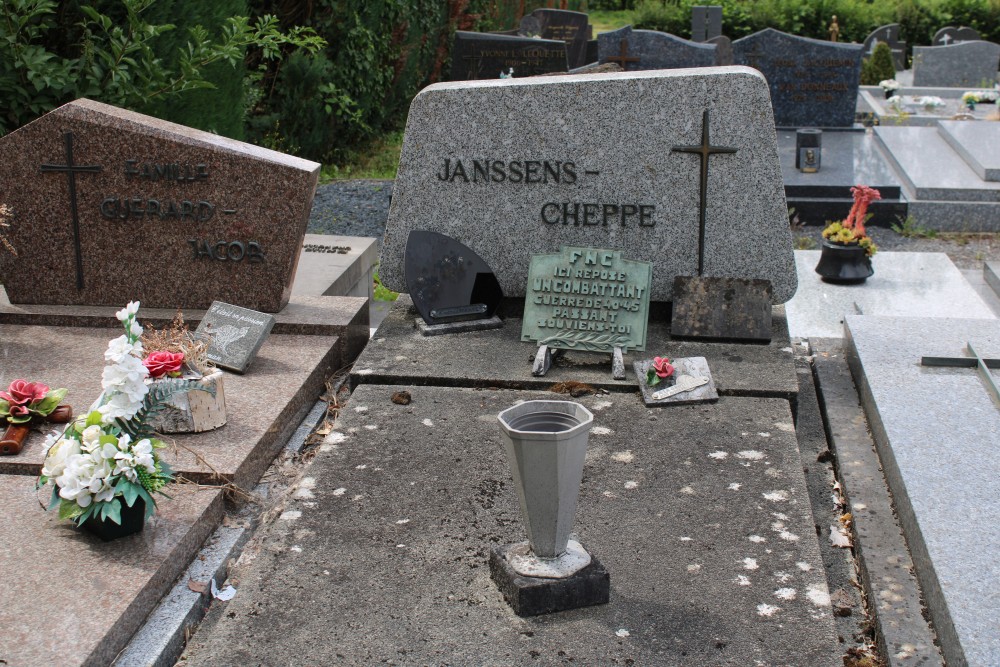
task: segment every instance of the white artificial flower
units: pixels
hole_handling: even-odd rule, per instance
[[[64,473],[69,457],[80,454],[80,443],[73,439],[67,439],[65,438],[60,440],[48,450],[48,454],[46,458],[42,469],[41,474],[49,478],[54,478],[58,477]]]
[[[150,473],[155,473],[155,463],[153,455],[153,449],[152,442],[148,439],[143,439],[136,443],[132,450],[135,456],[136,464],[142,466]]]
[[[56,480],[60,497],[69,500],[74,500],[79,506],[84,508],[89,506],[93,500],[90,488],[96,467],[94,459],[87,453],[69,455],[67,459],[64,471]]]
[[[116,364],[121,363],[129,357],[136,357],[142,353],[142,347],[140,342],[131,343],[127,336],[123,335],[111,341],[110,341],[107,349],[104,354],[105,360]]]
[[[130,326],[130,332],[132,336],[137,338],[142,335],[143,331],[143,327],[139,325],[137,321],[133,321]]]
[[[140,303],[137,301],[133,301],[128,303],[125,308],[116,312],[116,317],[119,321],[124,322],[130,317],[135,316],[139,308]]]
[[[82,441],[84,446],[87,450],[91,450],[99,444],[99,440],[103,432],[99,425],[92,425],[85,428],[81,436]]]

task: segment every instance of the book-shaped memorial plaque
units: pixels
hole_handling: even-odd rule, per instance
[[[550,349],[613,353],[617,359],[630,350],[645,350],[651,277],[651,263],[624,259],[621,251],[583,247],[563,246],[558,253],[532,256],[528,277],[521,340]]]
[[[432,326],[493,320],[503,296],[499,283],[491,268],[472,250],[451,237],[435,232],[417,230],[409,233],[406,246],[404,271],[408,291],[417,310],[427,324]]]

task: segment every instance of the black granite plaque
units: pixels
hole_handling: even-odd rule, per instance
[[[544,39],[561,41],[566,42],[569,68],[581,67],[587,63],[586,57],[587,43],[589,36],[589,27],[587,14],[579,12],[553,9],[537,9],[522,19],[519,34],[530,37],[539,36]]]
[[[208,358],[219,367],[241,374],[247,370],[274,325],[275,316],[221,302],[214,301],[196,329],[196,334],[210,335],[212,342],[208,351]]]
[[[900,24],[893,23],[881,26],[870,33],[863,43],[864,57],[869,58],[873,56],[875,48],[878,43],[885,43],[889,46],[892,56],[894,68],[898,71],[905,70],[906,41],[900,40]]]
[[[765,280],[718,277],[697,277],[677,276],[674,282],[671,336],[680,337],[769,342],[772,336],[772,317],[773,289],[771,283]]]
[[[946,46],[958,43],[970,41],[978,41],[982,39],[980,35],[975,29],[968,27],[961,27],[947,26],[937,31],[932,40],[932,46]]]
[[[437,325],[474,320],[486,320],[494,316],[503,296],[499,283],[491,268],[472,250],[449,236],[435,232],[415,230],[409,233],[405,250],[404,272],[408,291],[416,308],[427,324]]]
[[[449,79],[453,81],[500,78],[501,73],[507,75],[513,68],[513,76],[517,78],[550,73],[564,72],[568,71],[567,48],[566,42],[499,34],[456,31],[452,54],[452,61]]]
[[[857,99],[863,50],[862,45],[838,43],[794,36],[769,28],[732,42],[734,64],[753,67],[764,73],[769,85],[776,127],[848,127],[853,126]]]

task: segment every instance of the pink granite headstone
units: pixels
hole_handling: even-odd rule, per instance
[[[151,308],[208,308],[215,299],[264,312],[277,312],[287,305],[321,165],[298,158],[81,98],[61,107],[0,139],[0,201],[13,207],[13,225],[7,234],[18,252],[16,257],[0,252],[0,278],[13,304],[122,305],[134,299]]]

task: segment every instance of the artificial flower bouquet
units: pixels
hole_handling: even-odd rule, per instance
[[[879,85],[884,91],[889,92],[898,90],[901,87],[898,81],[894,79],[887,79],[879,82],[878,86]]]
[[[858,185],[851,188],[854,203],[846,219],[841,222],[832,222],[823,230],[822,235],[824,239],[831,243],[844,246],[849,245],[858,245],[864,249],[869,258],[877,252],[877,247],[867,234],[865,223],[869,216],[867,210],[871,202],[881,198],[879,190],[863,185]]]
[[[137,519],[126,533],[113,534],[115,537],[142,529],[143,522],[155,512],[156,503],[152,494],[163,494],[162,488],[173,479],[171,470],[158,454],[166,445],[157,437],[152,423],[174,395],[202,388],[196,381],[173,377],[157,383],[146,383],[151,373],[149,366],[160,362],[148,363],[141,338],[143,329],[136,320],[139,302],[132,302],[116,314],[126,333],[110,342],[104,356],[107,363],[102,374],[102,393],[87,415],[71,423],[61,434],[49,436],[49,446],[38,485],[52,484],[52,500],[48,509],[59,507],[59,517],[90,528],[106,539],[113,539],[102,532],[108,522],[122,527],[126,515]],[[163,374],[170,374],[175,364],[167,363]]]

